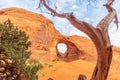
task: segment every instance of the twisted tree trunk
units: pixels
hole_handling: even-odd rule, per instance
[[[51,12],[51,15],[59,17],[68,19],[69,22],[75,27],[88,35],[91,39],[95,45],[97,50],[97,63],[95,68],[93,72],[93,74],[91,80],[106,80],[108,75],[109,70],[112,58],[112,53],[113,55],[112,48],[109,37],[108,33],[108,29],[109,25],[114,18],[115,18],[116,21],[115,22],[118,28],[118,21],[115,9],[112,8],[111,5],[112,4],[114,0],[108,0],[108,1],[105,5],[105,6],[109,13],[106,15],[107,16],[103,18],[97,26],[95,29],[92,25],[91,25],[85,22],[83,22],[77,19],[73,14],[74,13],[61,13],[63,14],[58,13],[48,5],[47,5],[46,1],[48,0],[40,0],[39,8],[41,4]],[[81,77],[78,79],[84,80],[84,76],[83,79]]]

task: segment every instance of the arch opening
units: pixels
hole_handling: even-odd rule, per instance
[[[71,61],[79,59],[79,55],[81,52],[74,43],[71,42],[66,40],[65,41],[61,40],[61,41],[57,43],[56,47],[57,55],[60,60],[69,61]]]
[[[57,45],[57,49],[59,53],[64,54],[66,53],[68,48],[66,44],[64,43],[60,43]]]

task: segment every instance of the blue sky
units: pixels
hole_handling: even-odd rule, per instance
[[[56,3],[57,7],[57,11],[60,12],[74,12],[74,14],[79,20],[88,22],[89,23],[93,25],[94,26],[96,26],[99,21],[107,14],[107,10],[103,6],[104,2],[105,4],[107,0],[97,0],[96,6],[95,7],[95,3],[90,3],[93,5],[86,5],[88,4],[87,0],[51,0],[53,1],[57,1]],[[85,34],[75,28],[65,19],[60,18],[56,17],[52,17],[51,15],[45,13],[41,13],[39,9],[36,9],[36,8],[38,5],[39,0],[0,0],[0,9],[3,9],[9,7],[17,7],[22,8],[38,13],[42,14],[53,21],[56,28],[58,30],[63,34],[66,35],[79,35],[86,36]],[[111,24],[109,28],[109,32],[111,41],[113,45],[120,47],[120,28],[116,31],[116,26],[115,24]],[[120,20],[120,0],[115,0],[114,4],[113,5],[116,10],[118,15],[118,19]],[[44,11],[45,12],[46,12],[45,8]],[[51,2],[50,4],[52,4]],[[120,24],[118,25],[120,26]],[[81,1],[83,2],[80,2]]]

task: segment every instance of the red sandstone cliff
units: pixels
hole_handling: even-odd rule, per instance
[[[49,70],[48,68],[43,69],[42,72],[39,73],[41,80],[45,80],[50,77],[54,78],[56,80],[77,80],[78,75],[82,73],[85,74],[90,78],[92,72],[96,61],[97,56],[95,47],[92,42],[92,41],[84,37],[76,36],[78,35],[72,36],[66,36],[62,35],[55,29],[54,25],[51,21],[40,14],[38,14],[19,8],[8,8],[6,9],[0,10],[0,22],[4,22],[5,21],[9,18],[14,24],[14,25],[19,27],[19,29],[24,30],[29,36],[32,43],[30,49],[32,53],[31,57],[37,59],[43,63],[48,62],[50,62],[58,57],[63,60],[68,61],[76,60],[77,61],[69,62],[64,62],[60,61],[55,63],[51,63],[54,65],[54,68]],[[113,50],[114,54],[111,68],[109,76],[109,79],[114,80],[119,80],[119,78],[120,72],[119,67],[120,59],[119,61],[120,55],[120,48],[114,47],[113,46]],[[62,55],[57,51],[56,47],[58,43],[64,43],[66,44],[68,48],[66,53],[63,55]],[[46,74],[45,76],[41,76],[44,74]],[[63,72],[64,74],[64,75],[62,74]],[[62,78],[60,77],[63,76]]]

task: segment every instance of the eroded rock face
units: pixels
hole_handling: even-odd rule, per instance
[[[17,8],[7,8],[9,9],[0,10],[0,21],[1,23],[5,21],[9,18],[15,26],[18,26],[18,28],[25,31],[29,36],[32,44],[30,49],[32,53],[31,57],[36,59],[43,63],[44,62],[48,62],[52,60],[56,59],[56,54],[60,56],[57,56],[61,59],[68,61],[71,60],[78,59],[78,54],[80,55],[79,58],[86,61],[94,63],[96,63],[96,60],[97,56],[95,47],[92,42],[92,41],[84,37],[76,36],[78,35],[70,36],[69,35],[69,40],[67,35],[67,37],[60,34],[55,28],[52,22],[40,14],[37,14],[23,9]],[[119,75],[120,73],[119,65],[120,61],[119,59],[120,57],[120,48],[114,47],[113,48],[114,55],[112,64],[109,76],[110,79],[113,80],[115,79],[118,80],[119,76],[117,76],[115,75],[117,74]],[[67,56],[61,57],[60,53],[58,52],[56,48],[57,44],[61,43],[61,42],[66,44],[69,49],[67,51]],[[59,80],[60,77],[61,80],[61,76],[55,80]],[[1,70],[4,70],[2,67]],[[53,75],[57,75],[59,74],[55,74]],[[78,63],[74,63],[77,64],[78,66]],[[68,79],[69,80],[69,78],[67,75]],[[75,69],[76,67],[73,68]],[[62,79],[64,80],[63,77]],[[87,62],[86,64],[88,64]],[[84,65],[83,67],[85,67]],[[72,70],[74,71],[76,70]],[[115,72],[116,74],[114,74]],[[22,78],[21,80],[23,80]],[[44,78],[43,80],[45,80]]]
[[[90,53],[95,53],[95,49],[91,41],[90,41],[86,38],[85,38],[78,36],[65,36],[59,33],[59,31],[55,29],[54,25],[51,21],[40,14],[38,14],[19,8],[5,8],[7,9],[0,10],[0,21],[1,23],[5,21],[9,18],[14,25],[17,26],[18,26],[18,28],[26,32],[30,39],[31,43],[31,47],[29,49],[32,53],[31,58],[33,58],[37,59],[41,62],[43,63],[51,61],[57,58],[58,51],[56,50],[56,46],[57,44],[62,42],[68,45],[68,49],[66,54],[70,54],[66,56],[68,57],[63,57],[67,60],[71,58],[75,58],[76,60],[78,57],[79,50],[80,51],[82,51],[82,58],[81,57],[81,55],[79,56],[81,59],[88,60],[90,61],[90,60],[95,62],[96,59],[94,59],[93,54]],[[85,57],[83,54],[86,54]],[[75,59],[71,59],[73,60]],[[90,50],[92,51],[89,51]]]
[[[80,52],[79,50],[74,43],[68,40],[67,37],[59,33],[60,32],[56,30],[52,22],[43,16],[39,14],[38,14],[28,11],[25,10],[20,8],[8,8],[6,9],[0,10],[1,15],[0,16],[0,22],[4,22],[5,21],[9,18],[14,25],[17,26],[18,26],[18,28],[24,31],[28,34],[32,44],[31,43],[31,47],[29,48],[33,54],[31,56],[32,58],[36,58],[37,59],[41,61],[39,62],[47,62],[51,61],[56,58],[57,58],[57,54],[59,58],[64,60],[71,61],[69,60],[74,60],[78,59],[78,55]],[[62,42],[66,44],[68,48],[65,54],[66,55],[61,55],[56,49],[56,45]]]
[[[64,39],[60,39],[57,44],[56,47],[57,55],[59,58],[60,59],[66,61],[71,61],[79,59],[79,54],[80,56],[81,52],[73,42],[69,41],[69,39],[62,38]],[[59,51],[57,47],[58,43],[59,44],[62,43],[66,44],[67,48],[66,52],[64,53],[59,52]]]
[[[13,8],[8,8],[1,10],[0,11],[0,23],[4,22],[5,21],[9,18],[14,25],[15,26],[16,26],[21,30],[25,31],[28,36],[29,34],[29,38],[31,42],[31,47],[29,49],[32,53],[31,58],[34,58],[40,60],[38,61],[45,63],[43,62],[48,62],[56,58],[56,54],[55,47],[57,40],[60,35],[60,34],[55,28],[52,22],[53,21],[51,21],[40,14],[34,13],[20,8],[16,8],[12,7]]]

